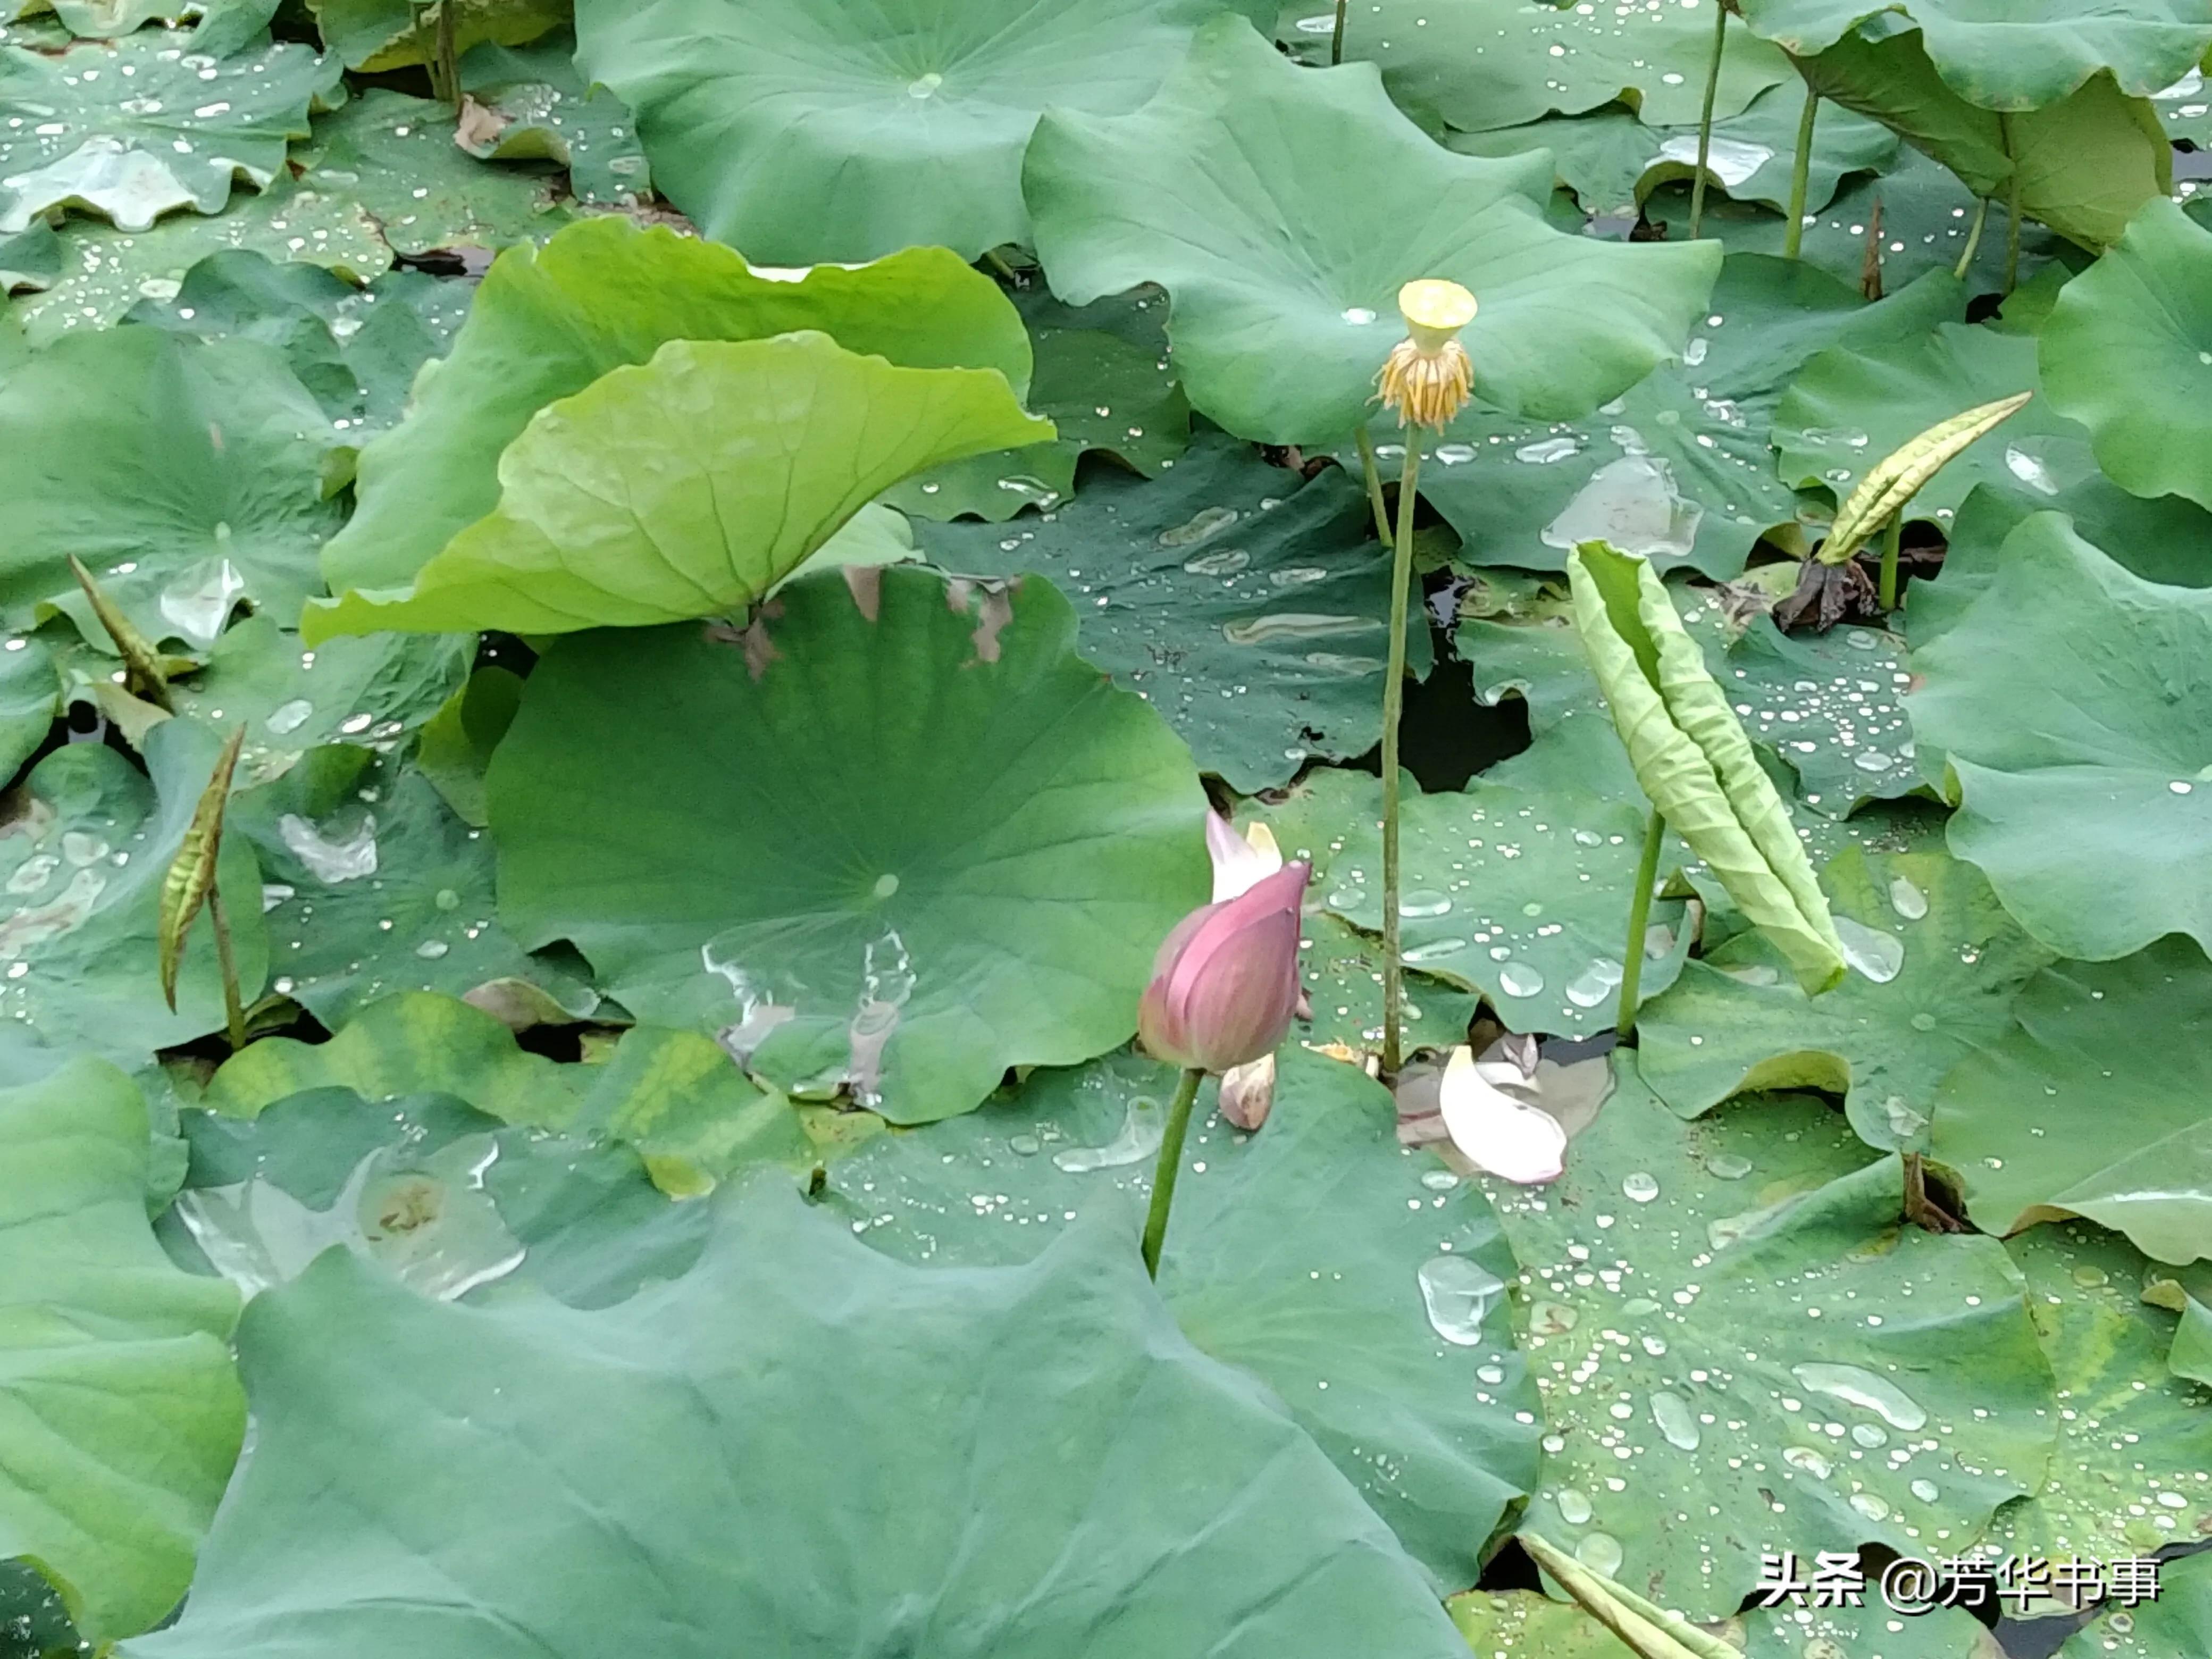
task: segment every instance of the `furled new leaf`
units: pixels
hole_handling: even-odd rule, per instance
[[[168,713],[175,712],[161,655],[125,613],[110,599],[74,552],[68,558],[69,565],[93,611],[125,665],[125,688],[131,694]]]
[[[642,626],[744,611],[800,565],[876,495],[908,475],[942,462],[1052,438],[1052,423],[1025,415],[998,369],[907,368],[846,350],[825,334],[809,331],[748,342],[671,340],[645,366],[617,368],[577,395],[543,409],[500,459],[501,505],[425,564],[410,590],[357,591],[308,608],[302,631],[311,643],[340,632],[503,630],[544,635],[600,626]]]
[[[178,851],[164,877],[161,891],[158,925],[159,965],[163,994],[172,1011],[176,1008],[176,986],[185,934],[191,924],[215,892],[223,822],[233,776],[247,727],[240,725],[226,741],[186,829]]]
[[[1904,512],[1921,489],[1954,458],[2027,404],[2034,395],[2030,391],[1975,407],[1933,425],[1869,470],[1842,506],[1819,556],[1824,562],[1840,565],[1895,516]]]
[[[1646,562],[1595,542],[1582,544],[1568,563],[1578,631],[1641,787],[1671,828],[1713,872],[1741,908],[1781,948],[1804,990],[1814,994],[1835,986],[1845,972],[1844,952],[1817,879],[1788,813],[1657,575]]]

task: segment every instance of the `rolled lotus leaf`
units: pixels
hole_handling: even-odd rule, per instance
[[[1978,405],[1929,428],[1869,471],[1840,509],[1818,556],[1824,563],[1840,565],[1896,516],[1906,510],[1917,494],[1953,459],[2031,401],[2034,393],[2027,392]]]
[[[1657,575],[1644,560],[1620,553],[1604,542],[1584,542],[1567,562],[1579,635],[1643,791],[1673,830],[1710,868],[1738,906],[1783,951],[1804,991],[1815,995],[1838,984],[1845,970],[1844,951],[1824,896],[1789,814]]]

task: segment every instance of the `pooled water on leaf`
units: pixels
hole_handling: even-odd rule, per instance
[[[1889,885],[1889,896],[1892,908],[1901,919],[1913,921],[1924,918],[1929,910],[1927,895],[1906,877],[1899,876],[1893,879]]]
[[[1855,1365],[1820,1362],[1793,1365],[1792,1374],[1804,1389],[1876,1413],[1894,1428],[1905,1432],[1917,1431],[1927,1423],[1926,1410],[1896,1385],[1867,1370]]]
[[[364,811],[356,817],[348,811],[319,824],[296,814],[283,814],[278,822],[279,836],[287,848],[320,881],[333,884],[374,875],[380,866],[374,815]]]
[[[1587,1495],[1577,1488],[1568,1487],[1559,1491],[1554,1500],[1561,1516],[1570,1525],[1579,1527],[1589,1522],[1594,1512],[1592,1504]]]
[[[1741,187],[1774,156],[1771,148],[1708,133],[1707,139],[1706,168],[1729,189]],[[1695,168],[1698,161],[1698,137],[1694,134],[1679,134],[1666,140],[1660,148],[1657,157]]]
[[[1595,1008],[1622,983],[1625,974],[1624,965],[1610,958],[1601,958],[1594,962],[1565,986],[1565,994],[1571,1002],[1581,1008]]]
[[[1701,1442],[1701,1431],[1690,1403],[1680,1395],[1668,1391],[1656,1391],[1650,1396],[1650,1407],[1654,1420],[1668,1443],[1681,1450],[1697,1450]]]
[[[180,634],[197,646],[212,645],[246,586],[243,577],[228,558],[219,558],[198,564],[164,589],[157,603],[162,617]],[[228,526],[217,526],[218,540],[228,541]]]
[[[313,714],[313,706],[308,700],[302,698],[290,700],[280,705],[267,716],[264,723],[267,730],[274,735],[288,735],[300,728]]]
[[[1500,969],[1498,978],[1498,988],[1507,995],[1520,998],[1532,997],[1542,992],[1546,982],[1541,971],[1530,964],[1520,962],[1509,962]]]
[[[1503,1280],[1468,1258],[1457,1255],[1441,1255],[1422,1264],[1416,1275],[1429,1322],[1438,1335],[1455,1346],[1474,1346],[1484,1344],[1483,1323],[1505,1290]]]
[[[1586,1534],[1577,1544],[1574,1553],[1577,1559],[1589,1570],[1604,1577],[1611,1577],[1619,1573],[1625,1558],[1623,1547],[1611,1534],[1600,1531]]]
[[[1701,504],[1681,495],[1668,461],[1645,454],[1629,454],[1600,469],[1540,534],[1544,544],[1565,551],[1588,540],[1605,540],[1622,552],[1644,556],[1682,557],[1692,552],[1705,510]]]
[[[1837,915],[1833,920],[1847,964],[1870,981],[1881,985],[1895,979],[1901,969],[1905,952],[1905,941],[1885,931],[1872,928],[1845,916]]]
[[[1052,1160],[1058,1168],[1070,1173],[1084,1173],[1148,1162],[1157,1154],[1164,1138],[1166,1114],[1162,1102],[1147,1096],[1137,1096],[1129,1101],[1124,1122],[1114,1139],[1101,1146],[1063,1149],[1054,1153]]]

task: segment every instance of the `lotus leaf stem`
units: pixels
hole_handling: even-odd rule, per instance
[[[1363,465],[1365,486],[1379,541],[1389,546],[1392,539],[1390,522],[1372,437],[1364,425],[1358,429],[1357,441]]]
[[[1716,27],[1700,116],[1696,170],[1693,181],[1688,234],[1693,240],[1699,236],[1705,204],[1712,125],[1725,45],[1728,9],[1722,0],[1716,0]]]
[[[1150,1204],[1142,1240],[1142,1256],[1148,1275],[1157,1279],[1188,1124],[1204,1072],[1195,1067],[1182,1072],[1176,1092],[1171,1103],[1157,1164]]]
[[[1967,276],[1976,256],[1987,219],[1990,199],[1985,197],[1979,199],[1966,246],[1954,272],[1954,280],[1963,283]]]
[[[1623,961],[1623,976],[1618,993],[1617,1037],[1624,1042],[1632,1036],[1638,1008],[1640,982],[1650,907],[1665,831],[1664,817],[1655,809],[1648,817],[1632,902]]]
[[[1784,256],[1793,260],[1800,258],[1809,186],[1809,171],[1820,96],[1808,84],[1797,136]]]
[[[1897,605],[1898,578],[1904,513],[1901,508],[1891,520],[1885,532],[1880,570],[1878,595],[1879,602],[1885,611],[1893,610]]]
[[[2005,151],[2012,164],[2007,185],[2008,216],[2003,292],[2009,296],[2017,285],[2021,250],[2022,177],[2015,149],[2009,116],[2000,112],[1998,118]]]
[[[1336,0],[1331,43],[1330,63],[1333,67],[1341,64],[1347,8],[1347,0]]]
[[[211,884],[208,890],[207,908],[216,942],[225,1006],[228,1039],[233,1054],[246,1047],[245,1018],[231,933],[218,886]]]
[[[1399,757],[1406,659],[1406,643],[1421,428],[1409,428],[1398,501],[1382,744],[1383,999],[1381,1068],[1385,1079],[1395,1079],[1401,1063],[1401,1018],[1403,999],[1403,973],[1401,949],[1400,774]]]

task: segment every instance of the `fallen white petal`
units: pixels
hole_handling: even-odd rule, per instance
[[[1514,1100],[1483,1075],[1468,1047],[1455,1049],[1445,1068],[1439,1091],[1440,1109],[1453,1143],[1464,1156],[1485,1171],[1521,1184],[1540,1184],[1560,1176],[1567,1136],[1559,1121],[1540,1108]]]

